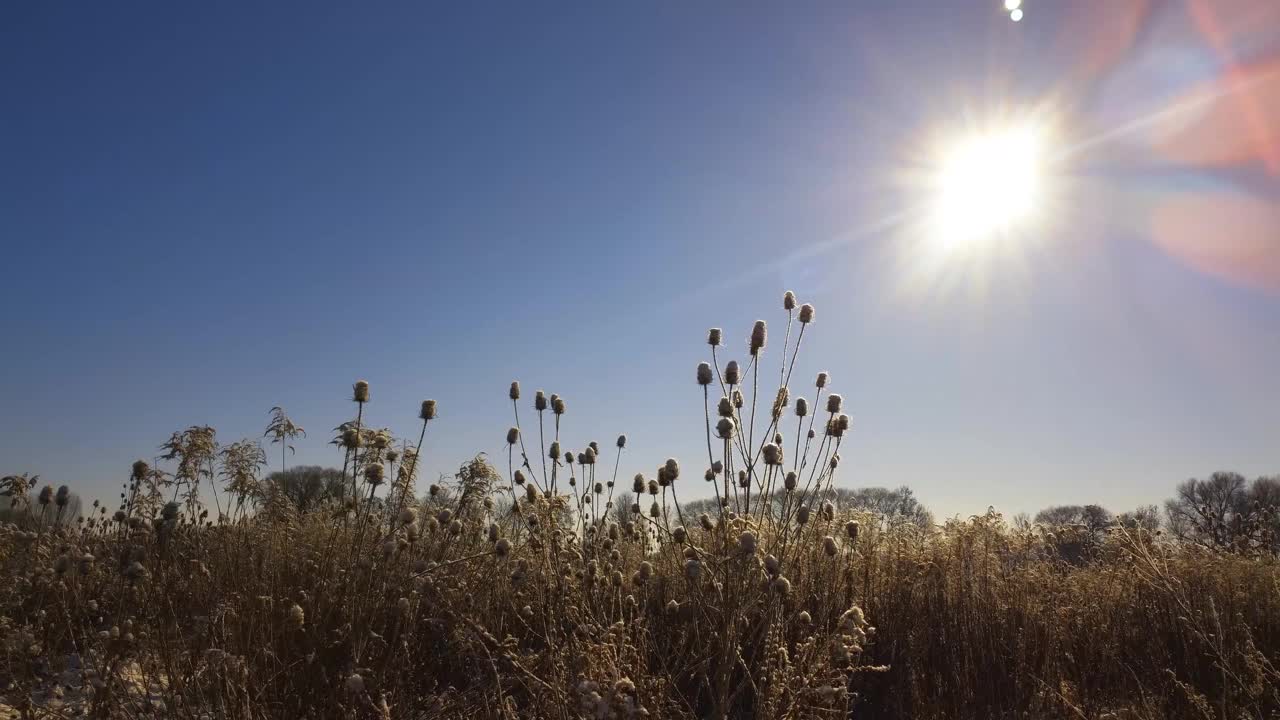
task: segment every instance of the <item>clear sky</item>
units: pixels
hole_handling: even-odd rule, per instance
[[[0,238],[6,311],[0,315],[0,473],[28,472],[109,499],[136,457],[151,458],[173,429],[212,424],[223,442],[260,435],[275,404],[310,431],[291,463],[341,464],[329,430],[353,414],[349,385],[359,377],[372,382],[370,422],[416,439],[419,400],[437,398],[441,412],[425,443],[429,478],[484,450],[503,460],[510,380],[567,398],[566,447],[630,436],[623,477],[677,455],[691,468],[682,495],[701,496],[702,396],[693,379],[708,326],[725,327],[729,357],[742,358],[752,320],[769,320],[775,369],[786,288],[818,307],[793,392],[812,397],[812,375],[827,369],[855,419],[839,482],[847,486],[908,484],[940,514],[1034,510],[1049,504],[1098,501],[1117,511],[1167,497],[1176,481],[1226,468],[1252,476],[1280,471],[1280,12],[1267,0],[1024,0],[1025,17],[1015,25],[994,0],[888,2],[384,3],[8,3],[0,13]],[[1036,226],[943,260],[919,229],[927,193],[918,180],[935,140],[1023,115],[1053,125],[1054,180]]]

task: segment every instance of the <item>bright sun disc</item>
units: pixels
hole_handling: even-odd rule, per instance
[[[1042,138],[1035,128],[1015,127],[980,133],[959,142],[943,154],[934,182],[936,192],[935,233],[946,245],[966,244],[1009,233],[1033,218],[1038,203],[1042,172]]]

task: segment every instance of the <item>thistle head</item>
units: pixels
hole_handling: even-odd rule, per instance
[[[718,401],[717,408],[717,413],[720,417],[724,417],[728,418],[734,416],[734,407],[729,397],[723,397]]]
[[[655,496],[659,493],[660,487],[660,483],[656,480],[649,480],[647,488],[649,495]]]
[[[552,409],[555,415],[564,415],[566,408],[565,401],[560,396],[554,396],[552,404]]]
[[[364,380],[359,380],[353,384],[353,401],[360,403],[365,403],[369,401],[370,392],[369,383]]]
[[[553,460],[558,460],[561,455],[561,444],[557,441],[553,441],[550,447],[548,454],[549,458]]]

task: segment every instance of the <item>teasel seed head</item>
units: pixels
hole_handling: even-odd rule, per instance
[[[830,468],[834,470],[838,467],[840,460],[840,455],[837,453],[832,455],[829,462]]]
[[[527,498],[530,503],[538,501],[538,490],[533,484],[525,485]],[[531,522],[536,521],[536,517],[530,517]]]
[[[812,441],[815,437],[815,432],[811,427],[807,432],[807,438]]]
[[[784,576],[780,575],[772,581],[771,585],[774,592],[781,596],[787,596],[791,590],[791,582]]]
[[[358,380],[353,386],[353,401],[360,403],[364,403],[369,401],[369,395],[370,391],[368,382],[364,380]]]
[[[717,409],[717,414],[721,417],[732,417],[734,414],[734,409],[730,398],[726,397],[722,397],[718,402]]]
[[[179,513],[179,506],[177,502],[173,502],[171,501],[164,506],[162,510],[161,515],[164,520],[171,520],[176,518]]]
[[[548,455],[551,460],[559,460],[561,456],[561,444],[557,441],[552,441]]]
[[[800,306],[799,317],[799,321],[803,324],[810,324],[814,319],[815,310],[813,305],[807,303]]]
[[[371,464],[365,467],[365,477],[367,482],[371,485],[375,486],[379,485],[383,482],[385,474],[385,468],[380,464]]]
[[[737,361],[729,361],[725,368],[723,381],[728,385],[731,386],[737,385],[741,380],[741,372]]]
[[[837,551],[837,546],[835,540],[832,536],[825,536],[822,541],[823,551],[827,556],[832,557],[836,555]]]
[[[738,541],[739,549],[746,554],[752,554],[756,551],[757,541],[756,535],[750,531],[743,531],[739,536]]]
[[[590,446],[582,453],[582,458],[578,461],[583,465],[594,465],[596,461],[597,451],[595,448],[594,443]]]
[[[654,518],[658,518],[661,514],[659,505],[656,500],[652,502],[649,511],[649,515]]]
[[[702,386],[708,386],[713,382],[714,378],[713,372],[710,364],[706,362],[702,362],[697,365],[696,376],[697,383]]]
[[[789,401],[789,390],[784,386],[778,389],[771,411],[771,418],[775,421],[779,420]]]
[[[513,478],[514,483],[519,486],[523,486],[526,482],[526,478],[522,470],[517,469],[514,473]],[[432,485],[433,489],[437,486]]]
[[[763,458],[766,465],[775,466],[781,465],[783,460],[783,453],[782,448],[778,445],[773,443],[769,443],[763,446],[762,451]]]
[[[509,391],[509,398],[513,401],[517,401],[520,397],[520,385],[518,381],[512,381]]]
[[[765,347],[767,334],[765,321],[761,320],[757,320],[754,324],[751,334],[749,344],[749,348],[751,356],[756,356]]]
[[[797,485],[798,479],[797,473],[794,471],[789,471],[784,478],[784,488],[788,491],[794,491]]]
[[[810,514],[810,509],[806,506],[802,506],[797,510],[796,519],[797,524],[802,525],[806,524],[808,522]]]
[[[515,427],[512,427],[507,430],[506,439],[508,445],[515,445],[519,440],[519,429]]]
[[[559,415],[565,414],[566,409],[565,400],[557,396],[553,399],[552,406],[554,414]]]
[[[46,485],[42,487],[42,488],[38,496],[38,501],[40,505],[47,506],[52,500],[54,492],[52,486]]]
[[[819,372],[817,376],[816,383],[816,387],[820,389],[825,387],[828,383],[829,379],[829,376],[827,372]]]
[[[716,474],[709,467],[704,474],[704,481],[711,482],[715,480]]]
[[[633,479],[633,492],[638,495],[644,493],[647,486],[645,478],[642,474],[637,473]]]
[[[707,531],[714,529],[714,524],[708,513],[701,513],[698,518],[700,526]]]
[[[296,628],[301,628],[305,622],[305,613],[302,607],[294,602],[289,609],[289,619],[292,625]]]
[[[68,504],[70,497],[70,490],[68,485],[60,485],[55,496],[55,504],[59,507],[64,507]]]
[[[850,428],[851,422],[850,417],[846,414],[841,414],[836,418],[838,430],[842,433]]]
[[[537,390],[535,394],[535,410],[540,412],[545,411],[548,407],[548,401],[546,396],[542,390]]]
[[[750,484],[750,478],[746,470],[739,470],[737,476],[739,488],[747,488]]]
[[[437,412],[437,404],[435,400],[430,399],[422,401],[419,416],[421,420],[428,421],[435,419]]]
[[[764,557],[763,563],[766,571],[770,576],[775,576],[779,574],[780,570],[780,562],[776,556],[769,554]]]
[[[808,401],[803,397],[797,397],[795,404],[795,413],[797,417],[805,417],[808,413]]]
[[[708,332],[708,338],[707,343],[714,347],[720,346],[722,342],[722,330],[719,328],[711,328]]]
[[[823,501],[821,508],[821,513],[823,520],[830,522],[834,516],[834,505],[829,501]]]
[[[734,408],[740,410],[744,404],[744,394],[739,390],[735,389],[732,393],[731,398]]]
[[[495,542],[494,549],[495,555],[500,558],[503,558],[507,557],[510,551],[510,542],[505,538],[500,538]]]
[[[572,465],[574,458],[573,453],[567,450],[564,454],[564,459],[567,464]]]
[[[598,495],[603,493],[604,488],[603,483],[598,482],[594,484],[593,489],[594,493]]]
[[[844,529],[846,534],[851,541],[856,541],[858,536],[859,528],[859,523],[854,520],[850,520],[845,523]]]
[[[811,614],[807,611],[802,611],[798,614],[797,618],[800,624],[806,626],[812,624],[812,619]]]
[[[842,398],[839,394],[831,393],[827,399],[827,413],[839,413],[842,405]]]
[[[687,532],[683,526],[678,526],[672,530],[672,536],[675,542],[680,543],[684,543],[687,539],[688,535]]]
[[[796,299],[795,294],[789,290],[784,293],[783,304],[784,309],[789,311],[794,309],[796,305]]]
[[[360,694],[364,692],[365,688],[364,680],[361,675],[356,672],[347,677],[344,683],[346,691],[351,694]]]
[[[685,576],[691,581],[695,581],[701,576],[702,566],[700,561],[694,558],[688,558],[684,564],[684,568]]]
[[[723,461],[717,460],[712,463],[711,469],[714,474],[719,475],[724,470]]]
[[[650,495],[655,496],[659,493],[660,483],[656,480],[649,480],[647,488]]]
[[[441,493],[442,489],[438,484],[433,483],[429,486],[428,490],[429,496],[433,497],[437,497]]]
[[[622,449],[626,447],[627,438],[625,434],[620,434],[616,441],[616,448]]]
[[[726,440],[732,439],[735,433],[736,427],[734,420],[730,417],[721,417],[717,423],[716,428],[716,433],[718,438]]]
[[[418,516],[417,509],[410,507],[406,507],[401,510],[398,516],[398,520],[402,526],[406,526],[417,521]]]
[[[132,479],[136,480],[140,480],[146,477],[150,469],[149,464],[142,460],[136,460],[132,466]]]

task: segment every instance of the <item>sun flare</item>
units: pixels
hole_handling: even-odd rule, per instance
[[[1043,173],[1043,136],[1034,126],[1012,126],[972,134],[947,147],[939,159],[932,180],[934,196],[933,233],[938,241],[946,247],[964,246],[1008,235],[1027,226],[1035,217],[1039,208]]]

